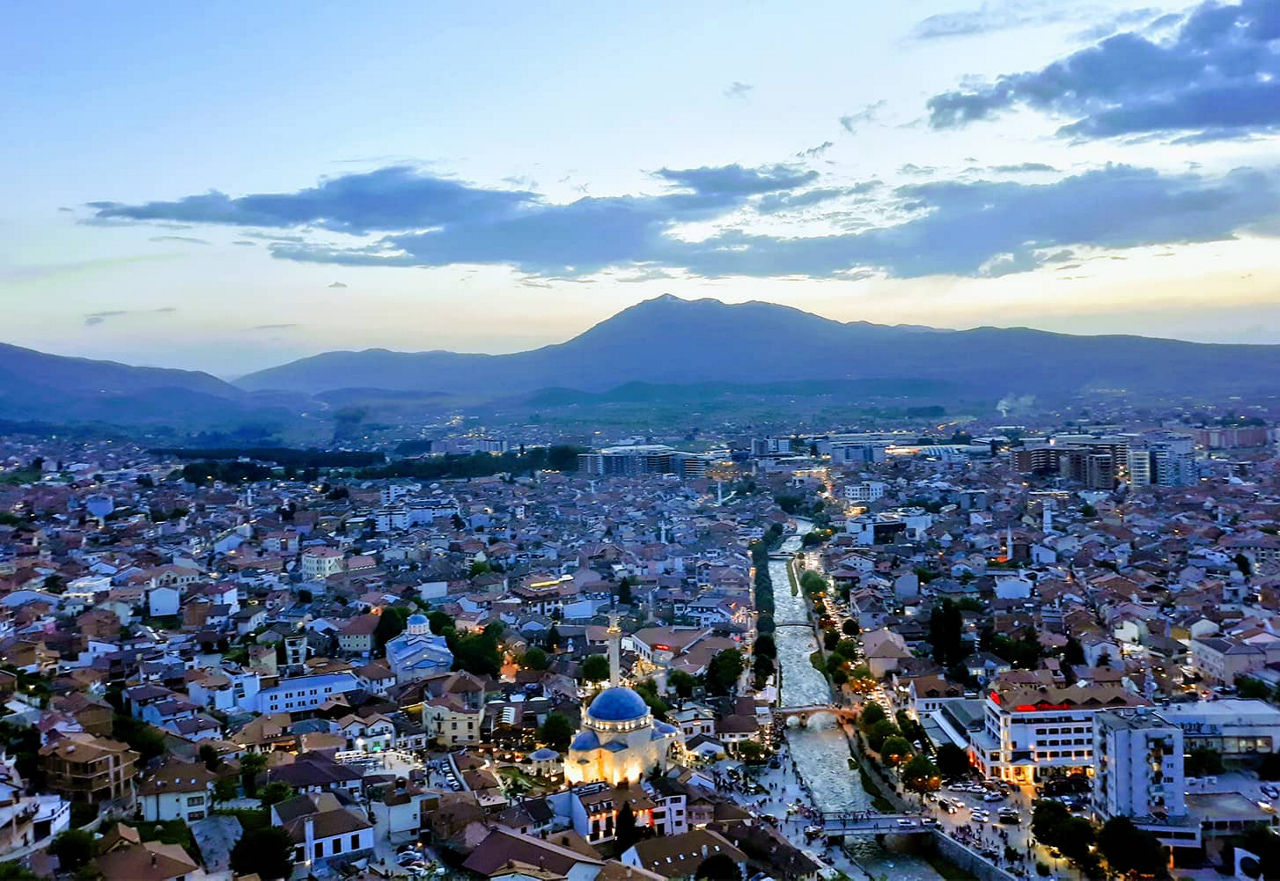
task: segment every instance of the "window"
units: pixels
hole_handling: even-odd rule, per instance
[[[342,843],[340,838],[335,838],[333,845],[333,853],[336,855],[342,853]]]
[[[351,845],[351,849],[355,850],[360,848],[359,839],[359,835],[352,835],[350,841]]]
[[[187,805],[192,806],[204,805],[204,796],[192,796],[187,798]]]
[[[316,842],[314,848],[314,859],[320,859],[324,857],[324,842]]]

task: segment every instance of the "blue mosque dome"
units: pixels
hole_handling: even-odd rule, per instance
[[[588,710],[589,717],[595,720],[606,722],[627,722],[641,719],[649,714],[649,709],[641,696],[631,689],[619,686],[605,689],[593,700]]]
[[[420,613],[416,613],[408,617],[406,624],[407,626],[422,625],[429,625],[429,622],[426,616]]]

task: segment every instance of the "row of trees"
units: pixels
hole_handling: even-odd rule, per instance
[[[1055,848],[1078,867],[1090,879],[1106,877],[1100,861],[1104,858],[1113,872],[1124,873],[1135,872],[1141,875],[1161,875],[1165,866],[1164,848],[1153,833],[1137,828],[1128,817],[1114,817],[1097,829],[1086,817],[1072,815],[1063,803],[1040,799],[1033,807],[1032,832],[1036,839],[1047,846]]]
[[[769,677],[776,671],[776,647],[773,637],[776,627],[774,619],[775,608],[774,587],[769,571],[769,554],[782,542],[783,530],[780,524],[772,524],[761,539],[751,544],[750,549],[755,574],[753,588],[754,604],[757,614],[757,641],[753,651],[752,669],[755,688],[763,688]]]

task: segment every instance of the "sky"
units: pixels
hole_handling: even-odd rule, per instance
[[[1164,5],[1116,0],[902,0],[896,3],[425,4],[421,3],[18,4],[8,10],[0,51],[0,341],[52,352],[237,375],[325,350],[373,348],[509,352],[564,340],[627,306],[658,295],[780,302],[837,319],[956,327],[1021,325],[1073,333],[1133,333],[1217,342],[1280,344],[1280,0]]]

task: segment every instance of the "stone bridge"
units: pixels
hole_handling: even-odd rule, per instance
[[[825,835],[836,836],[859,834],[922,834],[932,832],[933,827],[924,823],[924,818],[917,815],[895,814],[884,814],[867,811],[837,811],[835,812],[823,812],[820,824]]]
[[[809,720],[818,715],[829,715],[834,717],[842,723],[855,721],[857,717],[857,711],[851,708],[839,707],[829,704],[795,707],[775,708],[772,713],[773,717],[785,722],[793,718],[798,719],[801,727],[807,727]]]

